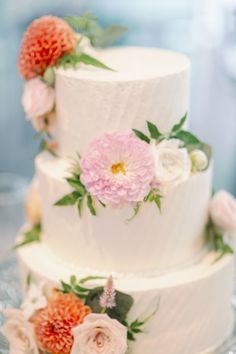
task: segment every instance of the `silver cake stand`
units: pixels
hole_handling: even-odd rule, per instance
[[[15,307],[19,307],[21,300],[21,295],[19,277],[17,261],[15,257],[12,255],[0,261],[0,309]],[[211,354],[236,354],[236,324],[234,330],[229,339],[216,351]],[[9,348],[7,340],[0,334],[0,354],[9,354]],[[236,278],[235,280],[235,294],[232,299],[232,303],[236,313]],[[0,327],[3,322],[3,317],[0,313]]]

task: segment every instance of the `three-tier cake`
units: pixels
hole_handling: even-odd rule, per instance
[[[188,131],[188,106],[190,61],[185,55],[161,49],[130,47],[94,50],[86,41],[78,65],[71,67],[71,50],[67,50],[69,58],[49,72],[50,65],[40,73],[43,81],[30,74],[29,64],[21,58],[21,70],[27,81],[23,101],[28,116],[32,110],[37,111],[32,120],[37,130],[46,137],[43,142],[44,150],[36,157],[36,174],[28,207],[28,221],[17,241],[28,244],[18,250],[26,301],[21,308],[28,311],[27,319],[34,326],[37,348],[51,354],[125,353],[138,354],[200,354],[211,353],[230,335],[233,324],[231,301],[233,264],[231,250],[214,224],[213,216],[209,222],[209,208],[212,189],[212,161],[208,147]],[[69,330],[63,326],[74,301],[80,301],[87,308]],[[40,100],[47,106],[47,112],[41,112]],[[57,323],[64,310],[66,314],[63,322]],[[56,307],[65,306],[53,317]],[[44,289],[39,295],[37,284]],[[96,58],[96,62],[91,61],[91,52]],[[40,217],[36,215],[40,204]],[[72,296],[71,303],[65,296]],[[128,339],[124,343],[124,332]]]

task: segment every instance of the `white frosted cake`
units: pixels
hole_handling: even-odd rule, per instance
[[[27,80],[23,100],[25,110],[39,133],[43,135],[43,151],[36,157],[36,174],[27,201],[27,222],[18,238],[18,252],[25,298],[20,311],[34,330],[31,339],[32,353],[67,354],[109,353],[120,354],[200,354],[211,353],[226,340],[232,331],[233,321],[231,302],[233,266],[231,250],[223,233],[232,231],[235,226],[235,200],[225,192],[217,193],[211,201],[212,181],[212,161],[209,147],[188,131],[188,106],[190,61],[184,55],[161,49],[130,47],[96,50],[87,45],[73,68],[69,59],[52,70],[50,64],[41,74],[43,81],[32,75],[25,57],[20,62],[21,75]],[[31,26],[40,27],[40,21],[49,28],[56,18],[46,17],[33,22]],[[224,217],[224,203],[231,205],[231,216]],[[92,61],[89,50],[96,56],[96,62]]]

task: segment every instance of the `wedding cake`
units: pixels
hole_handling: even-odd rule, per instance
[[[233,313],[231,307],[233,264],[229,236],[236,226],[235,199],[224,191],[216,193],[212,200],[212,160],[210,147],[188,131],[188,108],[190,61],[185,55],[162,49],[131,47],[96,49],[91,46],[93,38],[74,33],[70,26],[79,28],[81,18],[66,18],[67,22],[58,18],[47,16],[32,22],[24,37],[19,58],[19,70],[26,81],[23,96],[23,105],[27,116],[32,122],[41,140],[41,152],[36,158],[36,174],[28,195],[26,206],[27,222],[17,239],[17,246],[24,292],[24,299],[21,309],[6,313],[7,320],[2,330],[10,339],[9,329],[14,321],[24,332],[24,353],[75,354],[111,353],[118,354],[200,354],[211,353],[227,339],[233,329]],[[86,16],[87,23],[96,21]],[[10,344],[14,349],[14,339]]]

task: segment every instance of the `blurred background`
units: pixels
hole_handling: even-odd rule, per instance
[[[33,138],[34,132],[30,124],[26,122],[21,104],[22,82],[18,74],[16,66],[17,55],[21,39],[24,31],[30,22],[35,18],[47,14],[62,16],[72,14],[80,14],[86,11],[90,11],[97,15],[103,25],[115,23],[128,25],[129,31],[119,44],[164,47],[185,53],[191,57],[192,63],[191,104],[190,114],[191,118],[191,129],[214,147],[215,165],[214,185],[216,189],[225,188],[236,195],[236,17],[236,0],[131,0],[127,1],[115,0],[9,0],[0,0],[0,155],[0,234],[9,235],[8,240],[13,240],[15,232],[23,220],[22,204],[26,188],[33,173],[34,168],[33,161],[38,145]],[[1,244],[0,248],[6,247]]]

